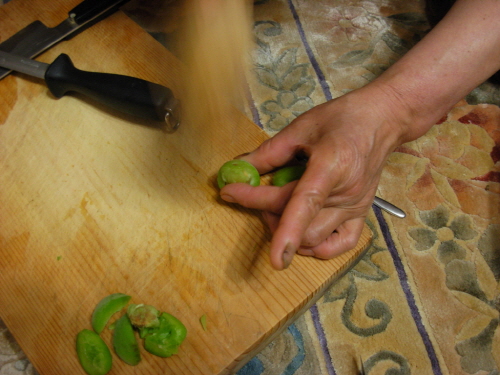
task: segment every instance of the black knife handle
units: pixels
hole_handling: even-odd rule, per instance
[[[78,92],[121,112],[147,119],[159,121],[164,121],[166,116],[172,109],[176,102],[175,98],[171,90],[161,85],[137,78],[122,75],[82,71],[76,68],[67,54],[60,54],[48,68],[45,74],[45,80],[49,89],[54,96],[59,98],[70,92]]]
[[[69,12],[69,16],[79,25],[83,24],[102,13],[106,12],[107,16],[111,12],[116,11],[120,6],[129,1],[130,0],[84,0]]]

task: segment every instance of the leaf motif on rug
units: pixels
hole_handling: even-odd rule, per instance
[[[314,90],[316,83],[311,74],[311,63],[298,63],[297,58],[297,48],[291,48],[275,53],[271,47],[271,39],[282,34],[282,29],[280,23],[273,21],[258,21],[253,25],[258,47],[254,55],[254,71],[257,82],[269,90],[266,95],[271,98],[257,105],[263,117],[264,126],[267,131],[274,132],[281,130],[302,113],[312,108],[314,104],[310,96]]]
[[[498,328],[500,315],[500,297],[499,266],[500,244],[498,240],[500,232],[500,225],[490,224],[480,238],[478,245],[479,253],[474,257],[473,261],[459,266],[468,268],[466,272],[460,271],[463,280],[453,280],[449,288],[464,292],[460,293],[455,292],[455,296],[463,303],[478,312],[477,316],[465,325],[457,337],[456,351],[461,357],[461,365],[464,370],[472,374],[481,370],[486,371],[498,371],[500,367],[500,332]],[[458,275],[455,270],[450,270],[449,275]]]
[[[492,319],[488,325],[478,335],[460,342],[456,346],[457,352],[462,356],[461,361],[462,368],[469,374],[474,374],[480,371],[486,371],[492,373],[498,373],[498,368],[494,356],[492,355],[493,341],[499,323],[499,319]]]
[[[500,240],[499,242],[500,234],[500,225],[496,224],[490,224],[479,240],[478,247],[481,253],[486,261],[492,272],[497,282],[500,282]]]
[[[460,355],[462,368],[467,372],[472,374],[480,370],[487,371],[498,370],[494,357],[493,345],[495,336],[500,340],[500,335],[497,331],[499,319],[500,301],[498,277],[498,264],[500,249],[498,242],[499,225],[489,225],[485,232],[480,236],[474,231],[472,221],[469,216],[461,215],[453,216],[448,209],[440,205],[435,209],[421,212],[419,216],[425,227],[410,228],[408,234],[416,243],[414,248],[418,251],[435,251],[435,255],[443,265],[446,277],[445,282],[446,286],[461,303],[477,313],[476,318],[464,326],[457,336],[456,352]],[[479,250],[469,250],[475,248]]]

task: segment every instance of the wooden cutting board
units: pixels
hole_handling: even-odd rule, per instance
[[[131,294],[132,302],[151,304],[180,318],[188,328],[188,336],[177,355],[165,360],[143,352],[143,361],[136,367],[127,366],[115,356],[112,374],[226,374],[238,369],[308,306],[359,257],[371,241],[371,232],[366,228],[356,249],[328,262],[297,256],[289,270],[278,272],[270,267],[267,253],[270,236],[256,212],[221,202],[213,179],[220,165],[234,156],[257,147],[267,136],[236,109],[217,123],[183,123],[176,133],[168,134],[78,96],[54,99],[40,80],[16,74],[0,82],[0,315],[40,374],[83,374],[75,353],[74,344],[77,332],[90,326],[90,316],[97,302],[106,295],[117,292]],[[136,76],[162,84],[179,94],[182,66],[170,53],[122,13],[117,13],[70,40],[59,44],[38,58],[49,63],[61,53],[67,53],[78,68]],[[0,8],[0,42],[38,18],[48,26],[54,26],[65,18],[77,0],[15,0]],[[207,317],[207,331],[203,330],[199,319],[205,313]],[[104,337],[109,343],[110,331],[105,329]]]

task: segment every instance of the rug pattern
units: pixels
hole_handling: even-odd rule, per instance
[[[474,91],[419,140],[401,146],[389,157],[377,194],[407,211],[406,219],[393,218],[375,207],[366,220],[374,235],[373,244],[356,266],[330,288],[311,309],[301,316],[259,354],[238,371],[238,375],[347,375],[363,373],[374,375],[441,374],[500,374],[500,213],[500,89],[486,82]],[[254,66],[253,75],[248,77],[248,106],[243,109],[252,120],[269,134],[274,135],[301,113],[319,104],[367,84],[386,69],[429,31],[422,1],[386,0],[255,0],[254,13],[255,49],[252,56]],[[34,375],[36,371],[0,320],[0,375]],[[155,29],[152,34],[167,46],[171,30],[162,33]]]

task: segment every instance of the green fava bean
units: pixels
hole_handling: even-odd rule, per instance
[[[112,315],[124,308],[130,300],[131,296],[121,293],[116,293],[108,296],[104,298],[99,302],[94,310],[92,315],[91,322],[93,328],[95,332],[99,334],[102,332]]]
[[[127,314],[133,326],[139,329],[155,327],[159,327],[159,320],[160,312],[154,307],[150,305],[140,304],[133,304],[128,306],[127,310]]]
[[[179,347],[184,340],[187,334],[187,329],[179,320],[170,314],[164,312],[159,316],[160,323],[159,327],[147,329],[144,339],[144,347],[150,353],[160,357],[169,357],[177,353]]]
[[[259,173],[255,167],[250,163],[243,160],[235,159],[227,162],[223,164],[218,173],[217,180],[219,188],[221,188],[228,184],[235,183],[246,183],[252,186],[260,186],[260,177]]]
[[[302,165],[293,165],[295,166],[290,166],[282,168],[275,172],[272,178],[272,185],[277,186],[283,186],[293,181],[300,179],[304,172],[305,172],[306,166]]]
[[[88,329],[84,329],[78,333],[76,341],[76,349],[79,360],[86,373],[90,375],[105,375],[111,370],[112,364],[112,357],[109,349],[101,337],[96,333]]]
[[[141,359],[139,347],[133,328],[127,313],[120,318],[116,322],[113,333],[113,338],[112,340],[114,349],[119,358],[123,360],[126,363],[133,366],[137,365]]]

